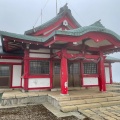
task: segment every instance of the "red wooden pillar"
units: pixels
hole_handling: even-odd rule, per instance
[[[53,87],[53,60],[54,59],[50,58],[50,88],[51,90]],[[50,49],[50,57],[53,55],[53,51],[54,50]]]
[[[83,85],[83,78],[84,73],[83,69],[84,71],[83,60],[81,60],[80,63],[80,83],[82,87]]]
[[[63,95],[67,95],[68,93],[68,68],[67,59],[64,55],[66,52],[66,50],[62,50],[61,57],[61,70],[60,74],[61,88],[61,94]]]
[[[53,86],[53,59],[50,59],[50,87],[52,90]]]
[[[28,82],[29,68],[29,58],[28,60],[29,56],[29,52],[26,48],[26,50],[24,50],[24,90],[27,91],[28,91]]]
[[[104,59],[103,54],[104,53],[100,52],[100,56],[99,67],[99,85],[100,91],[106,91],[106,83],[105,76],[105,72]]]
[[[112,68],[111,63],[109,63],[109,67],[110,79],[110,84],[114,83],[113,82],[112,77]]]

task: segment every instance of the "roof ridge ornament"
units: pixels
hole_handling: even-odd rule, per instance
[[[102,25],[101,20],[101,19],[97,21],[90,25],[90,26],[99,27],[106,28]]]
[[[68,3],[67,3],[62,7],[61,7],[58,14],[60,14],[66,12],[66,11],[71,13],[71,11],[68,7]]]

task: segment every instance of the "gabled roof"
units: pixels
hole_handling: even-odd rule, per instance
[[[43,29],[53,24],[59,20],[61,18],[66,15],[67,15],[73,20],[77,27],[81,27],[81,26],[74,18],[71,13],[71,11],[68,7],[67,4],[62,7],[60,9],[59,13],[56,15],[58,16],[56,16],[52,19],[45,23],[39,26],[29,30],[25,31],[25,34],[31,34]]]

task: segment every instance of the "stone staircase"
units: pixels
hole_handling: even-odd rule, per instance
[[[60,110],[64,112],[76,111],[78,110],[79,112],[79,109],[82,110],[90,109],[95,108],[105,107],[117,105],[120,105],[120,94],[114,94],[110,93],[112,94],[108,93],[110,94],[104,94],[97,96],[99,95],[92,95],[94,96],[90,95],[90,96],[79,97],[79,100],[77,97],[75,100],[74,96],[72,100],[72,98],[69,100],[59,100],[59,104]]]
[[[50,101],[51,98],[53,102],[52,103],[55,107],[59,108],[62,112],[67,113],[65,112],[70,112],[77,111],[82,114],[91,119],[96,120],[120,120],[120,113],[116,113],[119,111],[120,111],[120,93],[108,92],[105,93],[93,94],[82,95],[72,96],[68,95],[68,96],[57,97],[53,98],[49,96],[48,99],[48,100],[51,104],[51,99]],[[114,110],[119,110],[117,111],[113,113]],[[118,109],[115,109],[115,107],[118,107]],[[110,109],[112,112],[112,113],[108,110]],[[111,115],[113,116],[110,116]]]

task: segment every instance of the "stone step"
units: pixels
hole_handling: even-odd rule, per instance
[[[108,102],[102,102],[100,103],[102,107],[112,106],[116,105],[120,105],[120,101],[112,101]]]
[[[67,106],[76,105],[85,104],[87,102],[84,100],[74,100],[70,101],[67,101],[59,102],[59,105],[62,106]]]
[[[68,96],[61,96],[63,97],[59,97],[55,98],[58,102],[65,101],[69,101],[70,99],[70,97]]]
[[[72,100],[59,102],[59,105],[62,106],[68,106],[75,105],[88,104],[94,103],[107,102],[108,101],[107,98],[94,98],[92,99],[77,100]]]
[[[64,112],[68,112],[77,111],[77,106],[70,105],[72,106],[65,106],[60,108],[61,111]]]
[[[94,108],[105,107],[117,105],[120,105],[120,101],[112,101],[108,102],[103,102],[97,103],[87,104],[79,105],[75,105],[79,108],[77,109],[90,109]]]
[[[120,96],[115,96],[117,97],[107,97],[107,100],[110,101],[119,101],[120,100]]]
[[[117,105],[120,105],[120,96],[114,96],[116,97],[112,96],[114,97],[108,97],[102,98],[104,97],[100,98],[99,97],[97,98],[84,99],[82,100],[83,99],[77,100],[70,100],[72,99],[64,101],[59,101],[59,104],[61,111],[66,112],[81,110],[91,109],[96,108],[105,107]],[[109,94],[108,96],[110,96]]]
[[[96,108],[105,107],[117,105],[120,105],[120,101],[114,101],[110,102],[106,102],[96,103],[89,104],[77,105],[63,106],[62,105],[60,109],[64,112],[68,112],[72,111],[83,110]]]
[[[93,98],[100,98],[109,97],[113,97],[113,94],[111,93],[103,93],[101,94],[95,94],[94,93]]]
[[[86,109],[89,109],[102,107],[100,103],[93,103],[91,104],[86,104],[80,105],[76,105],[78,109],[84,109],[82,110]]]
[[[103,102],[107,102],[107,98],[94,98],[92,99],[85,99],[85,100],[87,104],[92,103],[98,103]]]
[[[82,95],[80,96],[72,96],[71,95],[70,100],[80,100],[84,99],[93,98],[93,96],[91,95]]]

